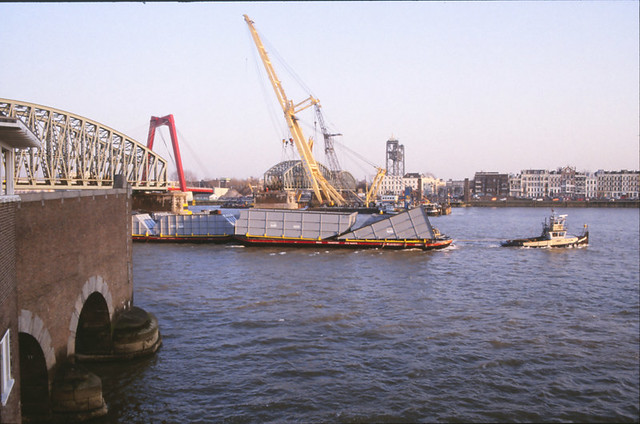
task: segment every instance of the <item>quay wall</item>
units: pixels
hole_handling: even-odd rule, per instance
[[[640,208],[640,201],[636,200],[624,200],[608,201],[602,200],[580,201],[535,201],[528,199],[508,199],[504,201],[476,200],[462,204],[463,207],[526,207],[551,208]]]
[[[38,340],[45,356],[50,380],[53,367],[75,353],[75,336],[82,307],[90,294],[97,292],[102,295],[108,307],[111,320],[121,312],[131,307],[133,294],[131,224],[131,192],[127,189],[109,189],[107,190],[48,192],[21,194],[16,215],[16,272],[20,331],[28,333]]]

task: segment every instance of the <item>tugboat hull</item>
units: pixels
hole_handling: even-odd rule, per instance
[[[519,247],[542,248],[572,247],[588,245],[589,234],[587,233],[578,237],[570,237],[563,239],[546,239],[542,237],[538,237],[522,239],[508,240],[500,244],[504,247]]]
[[[572,247],[579,246],[588,244],[589,234],[585,224],[583,234],[579,236],[567,236],[567,229],[565,224],[567,215],[562,215],[556,216],[552,211],[549,221],[545,220],[543,223],[543,230],[541,235],[537,237],[508,240],[500,244],[504,247],[522,247],[541,248]]]

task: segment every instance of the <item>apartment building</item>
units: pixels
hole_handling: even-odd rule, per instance
[[[408,173],[403,176],[389,175],[385,175],[381,185],[380,193],[383,194],[403,196],[405,192],[405,188],[409,187],[415,192],[428,197],[437,196],[440,188],[446,186],[445,181],[437,178],[430,174]]]
[[[597,177],[595,173],[589,172],[585,172],[585,189],[584,193],[586,198],[597,198]]]
[[[514,198],[518,198],[523,197],[522,188],[522,183],[521,174],[509,174],[509,196]]]
[[[510,195],[509,177],[508,174],[504,174],[496,172],[475,172],[473,190],[475,195],[482,197],[505,197]]]
[[[397,195],[402,195],[404,192],[404,179],[402,175],[385,175],[381,183],[379,192],[382,194]]]
[[[622,198],[635,199],[639,199],[640,176],[640,172],[624,170],[618,171],[608,171],[600,170],[595,173],[596,181],[596,195],[601,198],[618,199]]]
[[[439,188],[438,193],[439,197],[449,197],[462,199],[465,195],[465,190],[469,184],[469,180],[454,180],[450,179],[446,181],[444,186]]]
[[[408,173],[404,175],[403,180],[404,187],[410,187],[413,191],[417,191],[422,192],[422,182],[423,176],[418,173]]]
[[[522,197],[531,198],[542,198],[548,196],[549,182],[549,171],[540,169],[531,169],[527,170],[523,170],[520,175]]]

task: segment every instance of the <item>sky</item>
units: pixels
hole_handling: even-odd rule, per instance
[[[289,136],[284,117],[242,15],[248,14],[262,38],[287,97],[297,103],[312,95],[320,100],[325,121],[336,136],[336,153],[343,169],[370,182],[377,166],[385,167],[386,140],[394,137],[405,147],[405,172],[429,173],[444,180],[471,178],[478,171],[517,173],[524,169],[551,169],[569,165],[580,171],[639,169],[640,133],[639,1],[500,1],[320,2],[0,3],[0,97],[43,105],[87,117],[145,144],[151,116],[174,115],[185,170],[199,178],[259,178],[273,165],[297,155],[280,141]],[[315,158],[325,164],[322,135],[311,109],[298,114],[306,137],[313,137]],[[171,162],[169,131],[163,128],[153,148]]]

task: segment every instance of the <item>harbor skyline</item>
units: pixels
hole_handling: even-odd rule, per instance
[[[263,72],[242,15],[246,13],[254,22],[272,55],[281,57],[296,75],[289,76],[285,64],[275,63],[288,97],[298,103],[310,95],[299,88],[296,79],[302,80],[321,103],[331,129],[343,134],[340,142],[378,166],[384,165],[384,142],[393,136],[407,147],[407,171],[430,173],[445,180],[466,178],[478,170],[509,172],[532,168],[551,169],[569,164],[579,170],[638,169],[639,125],[638,2],[347,2],[256,3],[0,4],[0,23],[5,35],[0,55],[6,65],[0,69],[1,97],[18,99],[70,111],[105,124],[145,143],[150,116],[175,115],[185,167],[201,178],[227,176],[242,178],[258,177],[284,157],[279,143],[286,136],[286,126]],[[343,167],[360,180],[376,172],[370,165],[350,159],[338,149]],[[312,118],[303,130],[321,146],[323,134],[314,132]]]

